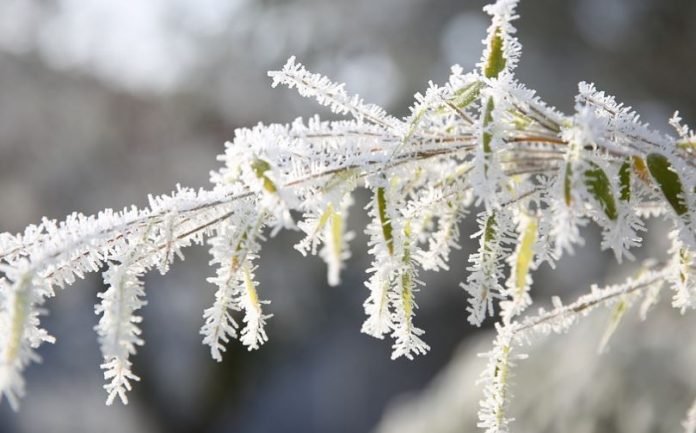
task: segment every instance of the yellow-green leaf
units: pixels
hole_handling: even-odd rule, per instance
[[[334,213],[332,204],[330,203],[320,217],[317,226],[315,230],[315,233],[320,231],[325,225],[328,221],[328,220],[333,214]]]
[[[261,307],[260,306],[256,284],[252,278],[250,266],[251,266],[248,260],[244,262],[242,268],[244,285],[246,292],[251,304],[257,309]]]
[[[566,206],[570,206],[572,202],[572,165],[570,161],[566,163],[566,167],[564,179],[564,197]]]
[[[342,253],[343,245],[343,241],[342,237],[343,231],[343,215],[339,212],[332,212],[331,223],[331,246],[333,253],[336,257],[340,257]]]
[[[691,267],[692,261],[691,255],[688,249],[682,247],[679,251],[679,275],[680,281],[682,285],[686,284],[689,277],[689,271]]]
[[[515,266],[515,286],[518,291],[523,291],[527,284],[527,277],[534,255],[534,245],[536,241],[538,224],[537,219],[531,216],[528,220],[523,232],[518,248]]]
[[[403,261],[405,264],[409,264],[411,260],[410,243],[411,231],[411,227],[410,220],[406,220],[403,231],[404,238],[403,243]]]
[[[501,30],[499,27],[494,30],[491,38],[489,42],[489,48],[488,57],[484,66],[484,76],[488,78],[494,78],[498,76],[501,71],[505,68],[506,61],[503,48],[504,42]]]
[[[483,125],[484,129],[483,138],[483,147],[484,153],[489,154],[493,151],[490,144],[492,140],[492,134],[485,130],[493,121],[493,117],[494,103],[493,98],[489,98],[486,105],[484,112]]]
[[[376,195],[378,211],[378,215],[383,235],[389,254],[393,255],[394,251],[393,228],[387,214],[387,206],[385,192],[385,187],[378,187],[377,190]]]
[[[456,107],[462,109],[467,107],[477,99],[480,93],[480,91],[483,85],[480,81],[476,81],[465,86],[459,89],[455,92],[454,96],[451,101]]]
[[[410,324],[410,320],[413,310],[413,277],[408,271],[404,271],[401,275],[401,294],[403,310],[404,319],[408,327]]]
[[[265,173],[271,168],[270,164],[266,161],[259,158],[256,158],[252,163],[252,169],[254,173],[257,177],[263,181],[263,188],[267,191],[271,193],[277,192],[277,189],[275,185],[271,180]]]
[[[688,150],[686,151],[695,150],[696,148],[696,141],[690,140],[688,141],[678,141],[676,145],[679,149]]]
[[[650,174],[644,159],[639,156],[634,155],[632,158],[633,168],[637,175],[639,179],[645,183],[650,183]]]
[[[602,353],[604,352],[612,335],[614,334],[620,322],[623,317],[629,306],[628,301],[625,296],[618,301],[613,310],[611,314],[609,322],[601,340],[598,351]]]
[[[27,314],[31,306],[30,293],[29,293],[31,281],[31,277],[25,274],[14,284],[15,296],[8,314],[11,318],[7,330],[5,344],[4,362],[12,363],[19,355],[21,347],[21,342],[25,335],[25,323]]]

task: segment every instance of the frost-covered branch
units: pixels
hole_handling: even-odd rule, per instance
[[[461,244],[460,221],[472,212],[478,217],[477,250],[471,257],[461,285],[469,298],[468,317],[473,326],[495,319],[498,334],[486,373],[480,426],[491,432],[506,431],[510,422],[505,410],[510,397],[509,377],[521,342],[532,334],[562,332],[590,310],[605,303],[615,307],[602,348],[639,292],[646,292],[640,315],[645,316],[665,285],[673,291],[672,304],[681,314],[696,307],[696,137],[676,113],[670,121],[678,136],[652,131],[633,110],[591,84],[580,82],[574,112],[564,115],[514,78],[522,47],[515,34],[516,0],[500,0],[484,9],[492,17],[481,60],[472,73],[454,65],[447,82],[417,94],[409,115],[399,120],[325,77],[309,72],[292,57],[280,71],[269,72],[274,84],[289,86],[350,119],[324,122],[317,116],[292,122],[238,129],[220,157],[221,168],[211,174],[212,189],[196,191],[180,186],[169,196],[151,197],[146,209],[106,210],[94,216],[74,214],[59,222],[46,219],[18,234],[0,233],[0,393],[15,409],[24,392],[23,369],[38,359],[36,348],[54,339],[40,326],[44,300],[89,272],[101,272],[108,287],[100,296],[98,334],[103,353],[108,404],[117,397],[125,403],[135,375],[130,361],[141,341],[137,311],[145,304],[142,276],[154,267],[164,274],[186,246],[208,243],[216,275],[208,279],[216,288],[213,304],[203,312],[202,339],[215,360],[220,361],[230,340],[238,338],[249,350],[258,348],[269,339],[265,329],[270,307],[253,275],[266,237],[284,229],[301,231],[305,236],[295,247],[302,255],[318,255],[326,262],[328,284],[339,285],[353,235],[347,221],[356,189],[370,190],[367,228],[372,265],[367,269],[364,334],[392,340],[392,357],[413,358],[430,350],[416,316],[421,270],[449,270],[449,254]],[[612,251],[617,261],[634,260],[633,249],[641,245],[647,218],[662,217],[673,224],[668,263],[624,284],[590,292],[575,303],[533,316],[525,315],[533,303],[532,272],[544,261],[551,265],[584,244],[580,229],[592,221],[602,229],[601,249]]]
[[[527,354],[519,353],[519,348],[535,337],[566,332],[582,317],[588,314],[597,307],[617,304],[625,306],[618,298],[629,296],[641,291],[660,288],[673,270],[670,265],[657,269],[646,269],[638,279],[630,279],[623,284],[610,286],[600,289],[594,284],[589,293],[580,297],[573,303],[563,306],[558,297],[553,299],[554,308],[548,312],[541,308],[538,314],[496,326],[497,334],[493,349],[489,352],[482,355],[488,358],[488,366],[482,374],[480,382],[484,384],[483,399],[480,404],[478,426],[490,433],[507,432],[512,418],[508,418],[507,407],[511,398],[511,379],[516,361],[527,358]],[[612,333],[622,316],[618,316],[610,325],[609,331]],[[612,334],[608,333],[602,340],[602,346],[606,344],[606,339]]]

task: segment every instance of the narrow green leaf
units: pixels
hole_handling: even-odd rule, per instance
[[[600,344],[598,349],[599,353],[604,353],[607,347],[608,343],[612,336],[615,332],[629,306],[627,298],[624,296],[618,301],[613,310],[610,317],[609,322],[601,340]]]
[[[15,293],[15,296],[11,306],[9,307],[8,314],[11,318],[6,329],[5,352],[3,361],[8,362],[13,362],[20,354],[22,340],[25,336],[25,322],[27,318],[27,314],[30,310],[31,306],[30,292],[31,288],[31,276],[28,274],[23,274],[14,285],[13,289]]]
[[[414,283],[412,274],[407,269],[401,273],[401,293],[404,317],[405,323],[409,324],[413,309],[413,287]],[[409,267],[411,263],[411,250],[410,246],[411,238],[411,228],[410,221],[408,220],[404,223],[403,234],[403,253],[402,262]]]
[[[585,184],[589,193],[599,202],[608,218],[613,221],[617,219],[618,215],[617,208],[610,181],[605,172],[597,165],[593,163],[589,163],[593,167],[585,171]]]
[[[387,215],[387,206],[384,187],[378,187],[376,194],[378,210],[378,215],[379,217],[383,235],[389,254],[394,255],[393,227]]]
[[[330,203],[325,210],[321,215],[318,221],[318,223],[314,230],[315,234],[322,230],[328,221],[333,215],[334,214],[333,205]]]
[[[520,296],[524,294],[524,290],[527,284],[527,277],[534,255],[534,246],[537,236],[538,223],[536,218],[530,217],[528,220],[523,232],[519,245],[515,265],[515,286]]]
[[[403,310],[403,315],[408,327],[410,324],[410,320],[413,310],[413,278],[411,274],[407,271],[402,273],[401,278],[401,283],[402,289],[401,294]]]
[[[244,248],[248,238],[247,231],[245,231],[240,238],[235,249],[235,253],[232,255],[230,263],[231,271],[232,275],[236,273],[240,266],[240,257],[245,258],[247,253],[240,254]]]
[[[678,174],[673,169],[667,157],[661,154],[656,153],[652,153],[647,156],[647,165],[652,177],[658,185],[664,196],[678,216],[682,216],[688,212],[688,208],[683,198],[684,192],[683,186]]]
[[[484,229],[484,240],[483,249],[488,252],[491,249],[490,244],[494,239],[496,234],[496,217],[495,212],[491,212],[486,221]]]
[[[483,85],[480,81],[476,81],[465,86],[459,89],[455,92],[454,96],[451,101],[456,107],[462,109],[468,107],[472,103],[479,97],[480,91]]]
[[[503,48],[504,42],[500,28],[496,28],[494,31],[489,43],[489,53],[484,68],[484,76],[488,78],[494,78],[498,76],[501,71],[505,68],[506,62],[504,55]]]
[[[483,124],[484,130],[493,122],[493,117],[494,103],[493,98],[489,98],[486,105],[484,112]],[[492,135],[489,131],[484,131],[483,136],[483,147],[484,153],[489,154],[493,151],[490,144],[492,140]]]
[[[341,257],[342,252],[343,248],[343,215],[339,212],[332,212],[331,223],[331,245],[332,251],[335,257]]]
[[[404,233],[403,252],[403,263],[409,264],[411,260],[410,243],[411,231],[411,227],[410,220],[407,220],[404,226],[403,233]]]
[[[679,253],[679,276],[681,284],[683,285],[687,283],[689,276],[689,271],[692,263],[692,259],[688,249],[684,248],[680,248]]]
[[[570,161],[566,165],[566,169],[564,179],[564,197],[566,206],[570,206],[572,202],[572,174],[573,176],[572,165]]]
[[[625,161],[621,166],[619,170],[620,194],[620,199],[625,202],[630,201],[631,195],[631,165],[629,161]]]

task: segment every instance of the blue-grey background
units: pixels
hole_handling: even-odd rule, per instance
[[[444,82],[454,62],[469,70],[478,61],[488,22],[480,1],[448,0],[148,0],[0,0],[0,231],[19,231],[44,216],[60,218],[72,211],[92,213],[104,208],[146,204],[146,193],[167,193],[177,184],[205,187],[218,155],[236,127],[285,121],[325,110],[285,89],[271,89],[265,71],[278,68],[293,54],[311,69],[347,83],[347,89],[404,116],[415,92],[426,88],[428,80]],[[370,432],[407,395],[416,395],[453,357],[458,343],[478,332],[467,325],[464,310],[467,299],[457,283],[465,279],[466,256],[475,246],[468,240],[472,221],[463,226],[463,250],[454,255],[450,274],[424,274],[427,285],[420,293],[416,322],[425,329],[431,353],[414,361],[389,361],[390,343],[360,334],[366,266],[363,201],[357,201],[350,223],[357,236],[342,286],[331,288],[325,282],[325,271],[318,258],[305,259],[291,247],[298,235],[284,232],[265,246],[259,272],[262,295],[271,300],[270,342],[258,352],[247,352],[233,341],[221,364],[212,361],[198,334],[204,309],[212,302],[214,288],[204,280],[212,273],[205,248],[191,248],[164,278],[155,272],[146,278],[149,305],[143,311],[145,344],[135,359],[135,370],[142,378],[130,395],[130,405],[105,407],[93,306],[102,287],[99,275],[92,275],[49,300],[46,326],[59,342],[39,350],[45,362],[27,369],[27,395],[17,415],[0,403],[0,432]],[[667,118],[678,108],[687,122],[696,123],[696,2],[685,0],[522,0],[518,33],[524,47],[517,76],[557,108],[570,113],[578,80],[592,81],[638,110],[654,127],[667,131]],[[636,267],[632,264],[616,270],[610,254],[600,253],[597,233],[589,229],[586,248],[562,263],[556,272],[541,269],[534,291],[542,301],[551,293],[567,297],[590,282],[613,282]],[[647,249],[637,255],[658,254],[665,249],[664,226],[656,223]],[[684,385],[673,397],[682,410],[688,393]],[[457,391],[477,398],[480,389],[469,383]],[[656,361],[649,371],[659,370],[662,361]]]

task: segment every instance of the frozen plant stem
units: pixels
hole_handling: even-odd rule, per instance
[[[507,432],[511,420],[505,413],[511,394],[509,382],[521,343],[532,335],[563,331],[592,309],[614,305],[616,313],[605,342],[635,299],[644,293],[643,315],[667,287],[674,308],[683,314],[696,308],[695,237],[696,201],[696,137],[675,112],[671,120],[676,137],[650,130],[632,110],[590,84],[580,83],[573,114],[564,114],[547,105],[513,75],[522,50],[513,25],[517,0],[500,0],[484,9],[492,17],[480,63],[470,74],[454,65],[447,83],[417,94],[409,116],[399,120],[320,75],[309,72],[292,57],[280,71],[269,72],[273,85],[286,85],[349,119],[329,122],[317,118],[239,129],[219,159],[223,166],[211,174],[212,189],[196,191],[179,186],[170,196],[151,197],[147,209],[106,210],[92,217],[74,213],[61,222],[46,219],[18,234],[0,233],[0,394],[16,409],[24,392],[23,370],[38,357],[36,350],[43,342],[54,340],[39,324],[44,300],[86,273],[101,271],[108,286],[95,310],[101,317],[96,328],[102,347],[108,404],[118,397],[124,404],[136,376],[130,361],[141,344],[138,309],[147,303],[141,277],[154,267],[164,274],[186,246],[208,242],[216,274],[208,279],[216,288],[214,304],[203,312],[202,339],[216,361],[220,361],[230,340],[238,338],[251,351],[265,343],[269,304],[253,275],[266,236],[283,229],[300,230],[306,237],[295,246],[302,254],[318,255],[326,262],[328,283],[338,285],[353,235],[346,226],[356,188],[366,188],[373,194],[367,210],[371,220],[365,229],[373,261],[368,271],[363,332],[377,338],[392,338],[392,357],[412,358],[429,350],[416,318],[420,271],[448,269],[451,250],[460,246],[459,222],[473,210],[479,218],[478,251],[471,255],[462,287],[469,297],[468,320],[477,327],[490,318],[496,321],[497,337],[482,379],[485,384],[479,426],[490,432]],[[592,290],[573,304],[530,316],[533,271],[543,262],[551,264],[583,243],[579,228],[593,221],[603,230],[601,248],[613,252],[618,262],[634,259],[631,250],[641,244],[646,218],[658,216],[672,222],[670,260],[621,285]],[[693,431],[693,410],[684,424]]]

